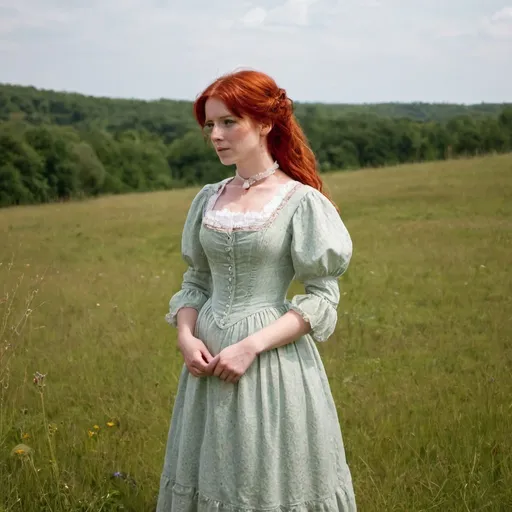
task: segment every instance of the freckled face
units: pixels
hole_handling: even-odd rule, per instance
[[[206,101],[205,108],[206,119],[204,128],[205,132],[209,135],[221,162],[225,165],[230,165],[243,162],[248,159],[257,152],[260,146],[260,131],[256,125],[247,118],[240,118],[233,115],[221,100],[214,98],[210,98]]]

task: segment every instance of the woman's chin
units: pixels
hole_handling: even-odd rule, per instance
[[[220,162],[224,165],[232,165],[235,163],[235,159],[233,155],[218,153],[218,155]]]

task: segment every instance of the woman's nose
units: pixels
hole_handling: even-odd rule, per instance
[[[211,132],[211,136],[212,140],[218,140],[222,139],[222,132],[220,128],[216,125],[214,125]]]

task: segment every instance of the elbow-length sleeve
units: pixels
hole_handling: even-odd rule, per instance
[[[208,261],[200,242],[199,237],[204,208],[210,196],[210,186],[206,185],[195,197],[192,202],[183,228],[181,254],[188,267],[183,276],[181,289],[170,298],[169,305],[169,311],[165,316],[166,321],[172,326],[177,327],[177,314],[180,309],[186,307],[192,307],[199,312],[211,294],[211,275]]]
[[[352,256],[352,241],[349,233],[336,209],[326,197],[317,190],[313,189],[303,197],[292,218],[292,233],[291,254],[296,278],[305,285],[305,294],[294,296],[291,301],[290,308],[302,316],[310,325],[312,338],[318,342],[326,341],[333,334],[337,321],[337,308],[340,297],[338,279],[347,269]]]

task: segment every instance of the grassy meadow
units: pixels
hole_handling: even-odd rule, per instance
[[[327,343],[319,345],[338,410],[359,508],[361,512],[414,511],[512,511],[512,154],[326,175],[326,181],[354,241],[354,255],[349,269],[340,282],[342,295],[337,331]],[[178,290],[185,267],[180,257],[181,231],[187,209],[197,189],[109,197],[74,203],[11,208],[0,211],[0,512],[122,511],[145,512],[154,510],[172,404],[182,363],[176,344],[176,331],[163,321],[170,296]],[[47,375],[34,380],[35,372]],[[301,290],[296,284],[289,294]]]

